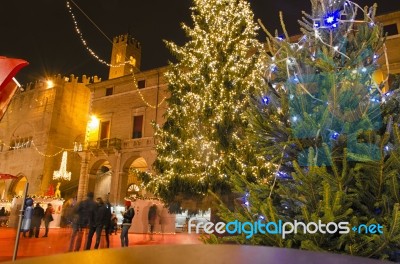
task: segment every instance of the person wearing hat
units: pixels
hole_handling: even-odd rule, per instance
[[[123,218],[121,234],[120,236],[121,240],[121,246],[124,247],[128,247],[129,243],[128,232],[130,227],[131,227],[133,216],[134,218],[135,213],[133,208],[131,208],[131,201],[127,200],[125,202],[125,212],[123,212]]]
[[[54,220],[52,215],[54,212],[54,210],[51,203],[48,203],[47,207],[45,211],[44,219],[45,227],[45,235],[42,236],[44,237],[48,237],[49,227],[50,222]]]
[[[25,201],[23,219],[22,223],[21,230],[23,233],[23,237],[26,237],[26,233],[29,231],[30,231],[31,224],[33,211],[33,206],[34,202],[32,198],[27,198]]]

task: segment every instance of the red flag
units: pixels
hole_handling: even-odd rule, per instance
[[[28,62],[24,60],[11,58],[1,57],[0,55],[0,121],[3,116],[11,99],[18,87],[18,83],[12,79],[17,74],[19,70],[28,65]]]

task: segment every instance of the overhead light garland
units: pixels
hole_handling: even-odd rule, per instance
[[[132,66],[132,68],[134,64],[133,64],[131,59],[125,61],[119,64],[111,64],[102,59],[88,46],[87,42],[83,36],[82,32],[78,25],[78,23],[72,9],[70,2],[67,0],[66,5],[71,16],[74,24],[75,30],[80,38],[81,42],[85,48],[89,53],[93,57],[99,62],[110,67],[116,68],[127,65],[127,64]],[[140,91],[137,85],[137,82],[134,74],[132,69],[132,74],[134,81],[134,85],[137,90],[142,101],[149,107],[154,109],[159,107],[163,104],[166,99],[166,97],[163,98],[157,105],[153,105],[148,102],[145,99],[143,95]],[[95,25],[100,32],[104,35],[104,33]],[[79,8],[76,4],[76,3],[72,1],[75,5]],[[83,12],[81,9],[80,10]]]
[[[86,49],[95,59],[101,63],[106,65],[110,67],[120,67],[125,65],[126,64],[130,64],[130,61],[125,61],[119,64],[115,65],[107,63],[106,61],[102,59],[88,46],[87,42],[83,36],[82,32],[78,26],[78,23],[72,10],[72,8],[70,3],[71,2],[67,0],[66,3],[66,5],[71,16],[74,24],[75,30],[77,33],[81,41],[81,42]]]
[[[54,154],[49,155],[42,152],[38,149],[33,140],[31,141],[32,145],[37,152],[41,155],[45,157],[54,157],[58,155],[64,151],[66,151],[66,149],[62,148],[61,150]]]
[[[166,99],[166,96],[164,96],[164,97],[157,105],[153,105],[149,103],[145,99],[143,95],[140,91],[140,88],[138,88],[137,81],[137,80],[133,72],[132,71],[132,76],[135,89],[138,93],[142,101],[149,107],[154,109],[158,108],[163,104]]]
[[[4,142],[0,143],[0,146],[2,143],[2,145],[11,150],[15,150],[23,148],[30,148],[32,145],[36,152],[42,156],[47,157],[49,158],[54,157],[65,151],[72,151],[76,152],[77,150],[75,150],[75,146],[74,145],[74,149],[69,149],[58,147],[56,147],[61,149],[61,150],[53,154],[46,154],[39,150],[33,140],[28,141],[30,142],[24,143],[24,147],[21,147],[21,145],[18,147],[11,146],[5,143]],[[82,151],[80,150],[78,148],[78,151]],[[81,148],[82,150],[82,145]]]

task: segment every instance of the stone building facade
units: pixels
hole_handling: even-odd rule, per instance
[[[385,67],[386,63],[386,56],[381,56],[379,60],[380,65],[382,65],[381,69],[376,73],[378,80],[385,80],[388,76],[388,70],[390,74],[400,74],[400,53],[399,49],[400,45],[400,11],[396,11],[398,12],[394,12],[376,17],[376,20],[383,25],[383,30],[387,33],[387,37],[385,45],[386,47],[388,68]],[[389,79],[389,83],[392,81]]]
[[[151,171],[151,166],[156,157],[152,123],[162,124],[166,108],[167,84],[164,75],[166,67],[144,71],[140,71],[140,44],[129,35],[124,35],[114,38],[111,65],[118,65],[118,67],[110,67],[110,79],[108,80],[88,85],[91,92],[90,116],[92,117],[92,123],[88,125],[85,151],[80,152],[82,159],[81,175],[78,193],[78,200],[83,199],[89,191],[93,191],[96,197],[105,197],[109,192],[111,204],[122,204],[124,198],[132,194],[146,196],[146,191],[142,190],[136,174],[136,170]],[[124,61],[125,56],[126,65],[121,65]]]
[[[68,78],[57,76],[28,85],[20,90],[13,98],[4,117],[0,123],[0,172],[18,176],[17,180],[5,180],[0,183],[0,189],[4,193],[0,193],[2,199],[9,199],[16,195],[22,195],[24,190],[25,182],[29,182],[28,194],[43,196],[47,194],[51,185],[56,186],[57,182],[53,180],[53,172],[59,169],[63,150],[69,150],[67,170],[72,172],[72,178],[70,183],[65,182],[61,183],[66,192],[69,185],[77,185],[80,169],[80,158],[78,154],[71,151],[74,143],[84,137],[88,115],[90,95],[90,91],[87,87],[89,80],[84,76],[81,83],[73,75]]]

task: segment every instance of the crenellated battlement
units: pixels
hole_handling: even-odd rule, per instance
[[[136,48],[141,49],[141,46],[139,41],[138,41],[130,35],[128,34],[123,34],[125,35],[120,35],[113,38],[113,44],[124,43],[128,44],[129,45],[134,45]]]
[[[36,82],[31,82],[23,86],[22,87],[23,91],[36,90],[44,89],[48,89],[52,88],[56,86],[61,86],[67,83],[75,83],[73,84],[81,83],[85,85],[101,82],[101,78],[97,76],[87,77],[86,75],[82,75],[82,76],[79,81],[79,77],[75,77],[73,73],[69,77],[58,75],[53,76],[45,79],[34,81]]]
[[[112,65],[109,70],[109,79],[117,78],[131,74],[134,72],[140,72],[141,58],[141,46],[139,42],[128,33],[120,35],[113,38],[113,45],[111,55],[111,59],[110,64]]]

